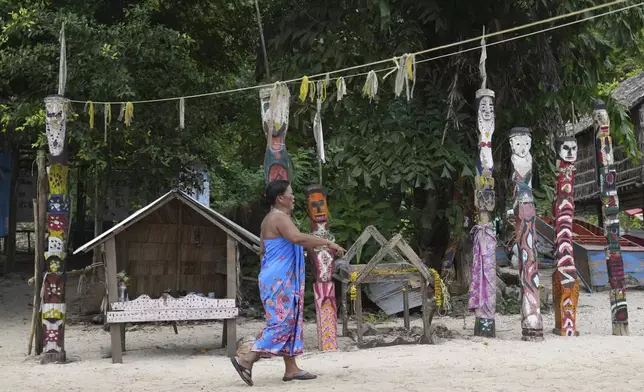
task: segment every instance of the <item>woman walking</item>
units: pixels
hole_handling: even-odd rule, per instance
[[[250,352],[244,356],[231,358],[231,362],[244,382],[252,387],[252,367],[262,356],[283,356],[285,364],[285,373],[282,381],[315,379],[317,376],[301,369],[296,365],[295,356],[303,354],[303,311],[305,266],[303,247],[312,248],[320,246],[328,246],[341,256],[346,252],[342,247],[325,239],[302,233],[297,229],[290,216],[295,204],[292,188],[286,180],[275,180],[267,185],[264,197],[271,206],[271,211],[264,219],[261,226],[260,249],[261,271],[258,278],[259,282],[260,296],[266,312],[266,326],[259,334]]]

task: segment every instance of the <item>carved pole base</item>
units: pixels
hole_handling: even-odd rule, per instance
[[[579,291],[579,281],[575,280],[572,288],[563,286],[557,272],[553,276],[553,299],[555,318],[555,327],[553,333],[560,336],[579,336],[579,333],[576,329],[576,315],[578,303]]]
[[[337,307],[335,295],[335,287],[334,282],[318,282],[313,284],[315,300],[318,337],[318,346],[319,350],[324,352],[329,351],[338,351],[337,326]]]
[[[524,329],[526,328],[522,329],[522,340],[524,341],[539,342],[544,341],[543,331],[541,330],[529,329]]]
[[[43,353],[41,356],[40,360],[40,364],[44,364],[57,363],[59,364],[66,363],[66,353],[67,352],[63,351],[61,352]]]
[[[495,324],[495,320],[491,319],[481,318],[478,317],[475,319],[474,336],[487,337],[496,337]]]
[[[612,318],[612,334],[616,336],[629,336],[628,319],[628,315],[626,299],[626,292],[624,288],[610,289],[610,299]]]
[[[553,327],[552,333],[558,336],[573,336],[577,337],[581,335],[580,334],[578,331],[574,331],[571,335],[566,329],[554,328]]]

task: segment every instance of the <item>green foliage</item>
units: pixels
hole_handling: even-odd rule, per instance
[[[476,2],[389,0],[347,2],[343,0],[271,0],[260,3],[271,69],[264,69],[253,3],[247,0],[178,2],[174,1],[28,1],[7,0],[0,2],[0,128],[5,139],[23,146],[42,145],[44,126],[43,98],[57,89],[59,27],[65,22],[69,74],[66,95],[76,99],[129,101],[194,94],[249,86],[259,81],[276,81],[362,64],[478,36],[485,24],[487,31],[498,31],[596,4],[590,0],[564,0]],[[365,76],[346,77],[349,95],[338,103],[332,87],[322,110],[327,159],[322,171],[323,183],[328,191],[331,227],[341,245],[349,246],[366,226],[374,225],[387,236],[401,231],[417,250],[441,249],[459,227],[463,216],[473,216],[473,183],[478,145],[474,96],[480,86],[478,50],[418,63],[413,100],[393,96],[394,77],[379,73],[380,89],[372,103],[360,95]],[[641,155],[627,113],[609,98],[617,82],[642,70],[643,10],[638,8],[518,40],[488,47],[488,86],[496,92],[496,128],[493,144],[498,213],[505,211],[511,199],[508,130],[514,126],[531,126],[534,134],[533,154],[542,182],[535,192],[540,213],[549,214],[554,193],[554,160],[548,140],[561,124],[576,116],[591,113],[593,100],[599,96],[607,102],[615,138],[633,159]],[[89,169],[90,176],[110,179],[104,173],[124,173],[132,193],[148,200],[178,184],[179,174],[195,163],[202,163],[210,172],[212,206],[221,210],[258,200],[264,186],[262,166],[266,143],[262,130],[257,90],[186,100],[186,127],[180,131],[177,101],[134,104],[134,123],[128,128],[118,118],[120,107],[112,106],[112,122],[104,130],[103,105],[96,104],[95,128],[90,130],[84,104],[74,104],[69,123],[71,164]],[[293,185],[297,204],[295,218],[301,230],[308,231],[304,188],[320,181],[312,128],[314,103],[292,103],[287,145],[294,167]],[[393,62],[353,71],[357,73],[391,67]],[[457,183],[463,194],[461,203],[451,201]],[[416,59],[448,54],[449,50]],[[292,96],[300,86],[290,85]],[[369,258],[368,248],[361,260]]]

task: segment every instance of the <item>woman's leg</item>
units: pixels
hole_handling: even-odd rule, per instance
[[[236,358],[239,364],[245,368],[251,370],[255,362],[257,362],[260,358],[260,354],[257,352],[252,351],[242,356]]]
[[[285,377],[292,377],[299,373],[302,370],[298,368],[298,367],[296,363],[295,357],[284,356],[285,370]]]

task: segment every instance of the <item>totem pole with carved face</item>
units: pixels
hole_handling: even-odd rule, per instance
[[[618,335],[622,336],[629,335],[625,280],[623,260],[621,255],[619,211],[619,201],[617,193],[617,176],[614,164],[612,139],[610,135],[610,120],[603,101],[599,100],[595,102],[593,117],[597,131],[596,138],[597,168],[598,172],[597,179],[599,183],[605,234],[608,242],[606,249],[606,259],[610,288],[610,299],[613,335]]]
[[[492,138],[495,128],[494,101],[495,93],[488,89],[479,89],[476,93],[478,108],[479,156],[477,167],[475,198],[475,206],[477,210],[478,221],[471,232],[473,238],[474,258],[472,266],[472,282],[470,287],[468,307],[470,311],[474,311],[476,317],[474,332],[475,336],[495,337],[496,279],[496,238],[491,217],[495,207],[495,198],[493,173],[494,167],[492,153]]]
[[[312,255],[316,270],[316,280],[313,285],[317,320],[318,343],[320,351],[334,351],[338,350],[337,331],[337,308],[333,278],[334,266],[334,251],[325,246],[321,246],[312,250]],[[308,212],[311,222],[311,234],[334,242],[334,238],[328,229],[328,210],[326,192],[321,185],[312,185],[307,188],[307,196]]]
[[[288,129],[288,100],[285,102],[277,102],[273,105],[280,105],[281,111],[286,114],[278,121],[274,121],[271,115],[271,109],[276,111],[276,108],[271,108],[271,88],[266,88],[259,91],[261,104],[262,122],[263,131],[267,139],[267,146],[265,154],[264,165],[265,182],[267,184],[274,180],[282,180],[291,181],[292,177],[291,159],[286,149],[285,140]]]
[[[555,310],[555,326],[553,333],[562,336],[578,336],[579,334],[576,329],[576,315],[579,293],[579,283],[574,259],[573,244],[574,198],[574,184],[575,162],[577,158],[577,143],[575,137],[569,136],[556,139],[555,144],[557,154],[556,167],[557,165],[556,182],[557,195],[554,204],[555,228],[555,257],[557,268],[552,277],[553,289],[553,299]]]
[[[71,200],[69,195],[68,178],[68,168],[66,142],[66,121],[68,100],[59,95],[45,97],[46,117],[46,133],[49,150],[49,165],[47,169],[49,186],[47,218],[47,250],[45,254],[46,266],[43,283],[43,299],[41,307],[43,332],[44,336],[43,349],[43,362],[65,362],[66,358],[64,342],[64,334],[66,314],[65,293],[65,264],[70,218],[70,208]]]
[[[536,212],[532,189],[533,163],[530,151],[532,139],[530,128],[517,127],[511,129],[509,139],[512,153],[511,160],[513,168],[512,178],[514,185],[514,192],[515,200],[514,207],[516,242],[519,252],[519,275],[522,286],[521,297],[522,339],[528,341],[543,341],[543,323],[540,308],[539,280],[537,255],[535,247],[536,239],[535,223],[536,219]]]

